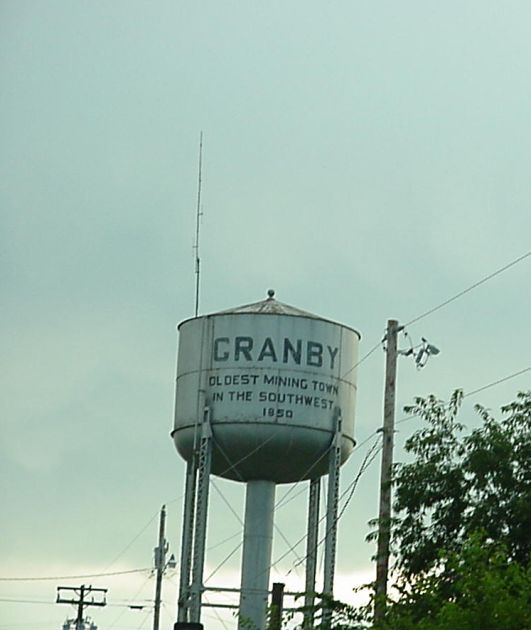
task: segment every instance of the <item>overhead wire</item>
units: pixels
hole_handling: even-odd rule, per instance
[[[119,559],[125,554],[140,537],[144,533],[159,514],[158,509],[151,517],[138,533],[123,549],[112,561],[105,569],[104,571],[108,571],[117,561]]]
[[[290,549],[275,560],[271,563],[270,568],[274,567],[286,557],[293,551],[295,547],[302,543],[306,538],[308,534],[304,534]],[[373,450],[374,444],[369,450],[361,464],[358,474],[355,480],[356,484],[359,479],[366,469],[366,462],[370,453]],[[350,485],[341,495],[339,500],[349,491]],[[319,524],[326,518],[326,514],[319,519]],[[326,538],[326,536],[319,541],[318,546],[322,544]],[[301,562],[305,560],[307,556],[304,556],[301,561]],[[372,458],[370,463],[372,463]]]
[[[332,442],[323,452],[320,456],[315,459],[309,467],[308,467],[294,484],[292,484],[284,496],[276,502],[274,508],[277,509],[290,501],[287,499],[289,496],[301,482],[308,479],[311,472],[329,453],[332,447]]]
[[[151,573],[137,590],[133,596],[128,600],[130,606],[134,601],[147,585],[150,580],[151,580]],[[109,630],[114,627],[122,618],[127,610],[123,610],[111,623],[109,626]]]
[[[353,496],[358,483],[365,470],[367,470],[378,454],[382,449],[382,445],[380,440],[376,440],[369,450],[355,479],[341,496],[343,497],[347,491],[349,494],[338,515],[337,520],[339,521],[342,517],[350,502]]]
[[[289,498],[287,498],[291,492],[289,490],[279,501],[275,506],[275,510],[282,508],[296,498],[307,491],[307,487],[302,487],[299,491]],[[380,432],[380,429],[377,429],[367,436],[363,441],[356,444],[353,449],[353,453],[359,449],[363,446],[376,435]]]
[[[348,492],[348,496],[339,513],[336,519],[336,524],[339,522],[347,508],[353,496],[359,480],[363,474],[369,467],[382,449],[381,441],[377,439],[366,454],[358,472],[355,478],[343,492],[339,498],[339,502]],[[297,568],[301,564],[309,557],[307,553],[303,558],[299,559],[285,574],[285,579],[291,574],[292,570]],[[322,545],[325,541],[330,531],[327,531],[317,544],[317,548],[323,549]],[[281,561],[286,555],[277,559],[271,566]],[[308,537],[306,534],[298,541],[298,544]],[[322,550],[321,557],[321,567],[324,560],[324,553]],[[326,517],[326,513],[318,521],[320,524]]]
[[[528,252],[522,255],[488,275],[482,278],[468,287],[442,302],[409,321],[403,327],[407,327],[421,320],[444,307],[463,296],[471,291],[502,273],[531,256],[531,251]]]
[[[531,366],[526,368],[525,368],[509,375],[505,377],[499,379],[484,386],[478,388],[470,392],[464,394],[463,397],[464,398],[471,396],[490,388],[521,375],[527,372],[531,371]]]
[[[373,354],[381,345],[381,341],[380,341],[374,345],[361,359],[354,364],[351,368],[341,375],[341,379],[343,379],[359,366]]]
[[[16,603],[44,605],[50,605],[54,606],[58,603],[56,601],[44,600],[32,599],[28,598],[6,597],[0,596],[0,603]],[[129,608],[128,604],[119,603],[111,602],[107,602],[105,605],[109,607],[122,608]]]
[[[103,577],[108,577],[151,571],[151,568],[139,568],[135,569],[121,571],[74,575],[50,576],[29,576],[21,577],[17,576],[9,577],[0,577],[0,581],[8,581],[12,582],[25,581],[51,581]]]
[[[484,391],[523,374],[531,371],[531,366],[530,366],[494,381],[469,392],[465,392],[463,395],[463,399],[467,398],[476,394]],[[411,414],[397,421],[395,424],[400,424],[418,417],[418,414]]]
[[[440,303],[417,316],[413,318],[403,325],[404,329],[425,318],[448,305],[478,287],[499,275],[531,256],[531,250],[511,261],[505,265],[484,277]],[[343,379],[351,372],[369,358],[381,345],[381,341],[379,341],[358,361],[346,372],[340,377]]]

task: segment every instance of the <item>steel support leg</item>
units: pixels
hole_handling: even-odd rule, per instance
[[[310,480],[307,531],[306,562],[305,590],[304,609],[304,621],[303,628],[312,630],[313,626],[315,612],[314,610],[316,586],[317,553],[319,522],[320,492],[320,478]]]
[[[178,614],[177,619],[180,623],[188,621],[188,612],[190,593],[190,582],[193,541],[195,502],[197,471],[197,460],[194,453],[192,460],[187,463],[183,515],[180,569],[180,577],[178,603]]]
[[[203,590],[203,579],[206,539],[209,489],[212,447],[212,433],[210,423],[210,410],[206,408],[201,428],[201,436],[199,446],[197,470],[197,484],[196,507],[194,537],[194,549],[192,567],[192,577],[189,621],[199,624],[201,615],[201,602]]]
[[[330,453],[327,505],[326,532],[325,547],[324,572],[324,584],[323,591],[326,598],[333,599],[337,535],[337,526],[339,491],[340,475],[342,434],[341,429],[341,415],[339,410],[337,410],[335,420],[336,430]],[[332,615],[331,610],[327,608],[327,603],[325,600],[323,610],[323,627],[326,629],[330,628]]]

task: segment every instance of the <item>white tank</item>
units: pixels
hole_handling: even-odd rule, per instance
[[[264,301],[221,312],[186,320],[179,325],[179,340],[174,431],[172,435],[179,454],[187,461],[192,457],[194,442],[198,436],[197,425],[208,407],[213,436],[212,474],[239,481],[264,480],[285,483],[313,478],[325,474],[328,469],[327,451],[332,440],[336,415],[340,411],[342,419],[342,460],[348,459],[354,445],[355,370],[351,370],[357,361],[359,333],[352,329],[281,303],[274,299],[274,292],[269,291],[269,297]]]

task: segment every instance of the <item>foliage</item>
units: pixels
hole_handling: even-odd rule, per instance
[[[317,603],[312,608],[314,616],[314,624],[310,627],[304,622],[297,626],[295,630],[324,630],[328,628],[331,630],[360,630],[366,627],[367,609],[363,608],[359,609],[332,598],[324,594],[315,593]],[[292,612],[303,613],[308,609],[303,606]],[[292,620],[293,614],[285,617],[286,620]],[[299,597],[305,597],[302,592]]]
[[[375,626],[372,619],[373,602],[358,610],[331,600],[323,604],[333,611],[331,630],[456,630],[522,630],[531,626],[531,392],[520,393],[515,401],[501,409],[502,417],[498,421],[483,406],[475,406],[482,422],[480,427],[463,436],[464,426],[457,421],[464,394],[458,390],[447,404],[432,396],[418,399],[405,411],[423,418],[424,426],[406,441],[405,449],[413,461],[395,465],[392,475],[395,493],[392,535],[395,583],[384,620]]]
[[[475,534],[463,546],[460,551],[441,555],[446,569],[442,574],[431,573],[422,576],[412,585],[399,585],[399,600],[390,605],[384,622],[378,626],[378,630],[475,630],[520,630],[531,627],[531,566],[525,567],[509,558],[503,545],[487,543],[484,537]]]
[[[413,463],[395,465],[393,477],[395,492],[393,531],[392,535],[399,573],[407,579],[415,579],[435,569],[443,570],[444,564],[439,552],[444,549],[448,552],[458,552],[474,532],[483,531],[487,540],[505,545],[509,560],[527,564],[531,547],[531,413],[531,392],[519,394],[516,401],[502,408],[503,417],[498,422],[483,406],[476,407],[483,421],[482,426],[460,439],[463,426],[456,420],[463,396],[458,389],[447,405],[433,396],[415,399],[415,404],[405,410],[424,419],[427,424],[406,441],[405,450],[415,457]]]

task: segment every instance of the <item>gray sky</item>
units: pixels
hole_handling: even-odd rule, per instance
[[[202,242],[202,313],[260,300],[272,286],[280,300],[350,325],[362,331],[362,355],[377,343],[389,317],[406,322],[530,250],[531,78],[531,8],[528,2],[253,2],[87,2],[4,0],[0,3],[1,251],[2,324],[0,366],[3,375],[0,456],[2,480],[1,576],[65,576],[151,567],[160,504],[168,503],[168,538],[178,552],[184,464],[170,442],[177,322],[193,314],[193,245],[199,130],[205,133]],[[421,373],[405,358],[399,366],[398,411],[416,395],[448,396],[455,386],[470,391],[531,365],[529,258],[408,330],[414,342],[423,335],[443,350]],[[58,584],[108,586],[110,603],[151,598],[155,584],[147,572],[116,577],[0,583],[0,628],[58,629],[70,609],[52,604]],[[337,594],[350,598],[349,588],[371,576],[367,521],[377,515],[377,461],[363,479],[340,524]],[[364,441],[381,423],[384,353],[377,351],[359,368],[357,438]],[[208,545],[237,536],[207,553],[207,574],[238,544],[239,523],[213,490]],[[476,421],[471,405],[478,401],[495,409],[529,386],[529,373],[469,398],[462,418],[472,427]],[[92,611],[101,628],[150,628],[146,614],[113,606]],[[303,494],[276,514],[279,530],[292,544],[304,533]],[[163,630],[173,628],[176,579],[166,581]],[[240,557],[236,554],[212,581],[218,585],[236,585]],[[240,512],[244,493],[238,484],[217,480],[216,485]],[[298,587],[293,555],[276,566],[275,577]],[[344,487],[354,478],[370,441],[343,468]],[[403,442],[417,424],[410,421],[399,426],[397,459]],[[274,557],[284,554],[287,545],[277,532]],[[42,605],[4,601],[9,598],[49,602]]]

